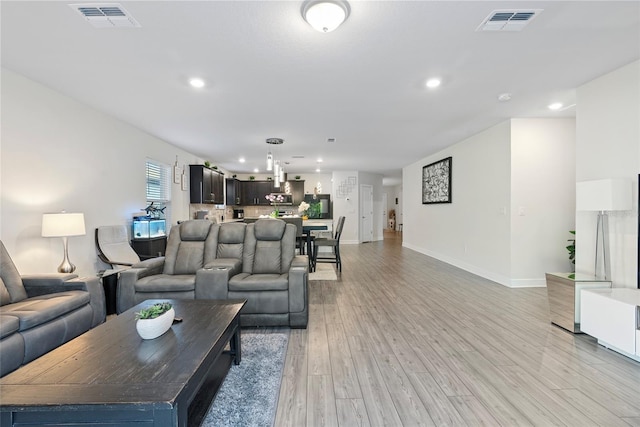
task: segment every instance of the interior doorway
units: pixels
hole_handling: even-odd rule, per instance
[[[360,226],[360,242],[373,242],[373,186],[371,185],[362,184],[360,187],[360,211],[361,215]]]

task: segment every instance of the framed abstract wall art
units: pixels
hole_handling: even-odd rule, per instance
[[[449,157],[430,164],[423,167],[422,176],[422,204],[452,203],[451,179],[452,175],[452,157]]]

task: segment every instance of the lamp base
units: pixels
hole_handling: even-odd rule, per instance
[[[64,257],[62,262],[57,270],[60,273],[73,273],[77,267],[71,263],[68,257],[68,241],[67,237],[62,237],[63,241]]]
[[[65,258],[57,270],[60,273],[72,273],[76,270],[76,266],[69,261],[69,260]]]

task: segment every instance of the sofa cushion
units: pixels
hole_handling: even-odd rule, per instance
[[[156,292],[169,291],[176,292],[191,291],[195,290],[195,275],[171,275],[161,274],[144,277],[137,281],[134,286],[136,292]]]
[[[180,239],[183,241],[205,241],[208,235],[211,228],[212,223],[207,220],[195,220],[191,221],[186,221],[180,225],[179,229],[180,235]]]
[[[253,267],[252,272],[255,274],[267,273],[268,274],[281,274],[282,257],[281,242],[279,241],[265,241],[259,240],[256,242]]]
[[[0,278],[0,306],[2,306],[10,303],[11,301],[11,297],[1,277]]]
[[[4,338],[9,335],[10,335],[19,330],[19,319],[14,316],[4,315],[0,315],[0,339]]]
[[[257,240],[278,241],[282,239],[285,229],[287,223],[281,220],[267,219],[262,219],[254,222],[254,230],[255,236]]]
[[[11,298],[11,302],[17,302],[27,298],[27,294],[18,271],[1,241],[0,242],[0,276]]]
[[[204,250],[205,246],[203,241],[182,241],[179,246],[175,260],[174,268],[172,273],[178,275],[195,274],[198,269],[203,268],[204,264]]]
[[[254,274],[240,273],[231,278],[228,285],[229,291],[241,292],[248,291],[266,291],[287,290],[289,285],[288,274]]]
[[[246,223],[225,223],[220,226],[217,249],[216,254],[216,258],[235,258],[242,259],[246,227]]]
[[[83,306],[89,304],[90,300],[90,293],[85,291],[67,291],[63,292],[42,295],[26,299],[0,308],[0,314],[14,316],[18,318],[20,322],[20,331],[24,331],[62,316]]]

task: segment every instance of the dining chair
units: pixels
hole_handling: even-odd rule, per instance
[[[341,272],[342,264],[340,253],[340,238],[342,233],[345,220],[345,216],[339,216],[334,236],[331,238],[315,238],[313,248],[312,265],[313,271],[315,271],[317,262],[326,263],[335,263],[338,271]],[[323,253],[319,255],[319,247],[331,247],[331,253],[327,254]]]

